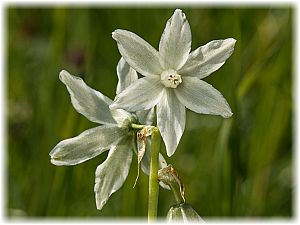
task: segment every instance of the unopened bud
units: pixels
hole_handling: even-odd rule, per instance
[[[170,222],[186,222],[184,223],[193,222],[200,222],[204,223],[204,221],[191,206],[185,203],[181,204],[172,206],[168,212],[167,217],[167,221]]]

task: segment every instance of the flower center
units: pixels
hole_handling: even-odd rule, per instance
[[[167,70],[163,72],[162,71],[161,78],[161,83],[165,85],[167,87],[173,88],[177,88],[177,87],[182,81],[181,76],[174,70],[169,69],[171,70]]]

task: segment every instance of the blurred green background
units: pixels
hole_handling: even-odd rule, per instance
[[[51,8],[7,5],[5,9],[6,14],[7,98],[7,154],[6,166],[7,170],[6,197],[6,216],[11,217],[100,217],[104,218],[115,217],[143,217],[147,215],[147,203],[148,177],[142,174],[135,189],[132,188],[137,172],[135,157],[128,178],[120,190],[112,195],[102,211],[96,210],[93,188],[94,184],[94,175],[97,165],[105,160],[107,153],[79,165],[70,167],[58,167],[51,164],[48,153],[59,141],[77,135],[86,129],[96,126],[74,110],[65,86],[58,79],[59,72],[64,69],[75,75],[79,75],[92,87],[113,99],[117,83],[116,66],[120,56],[115,42],[111,37],[111,32],[119,28],[135,32],[157,48],[165,23],[177,6],[135,8],[131,6],[115,6],[67,7],[55,6]],[[220,91],[228,101],[234,114],[232,118],[226,119],[215,116],[201,115],[188,111],[186,130],[176,152],[168,161],[177,169],[185,184],[187,201],[204,219],[237,217],[241,218],[282,217],[290,218],[294,215],[293,130],[293,52],[294,46],[293,25],[295,12],[292,6],[258,6],[253,8],[233,6],[214,7],[186,5],[180,8],[185,12],[191,26],[193,38],[192,50],[212,40],[232,37],[237,40],[235,51],[222,68],[205,79]],[[165,216],[169,208],[174,202],[171,192],[160,189],[159,208],[158,216]],[[166,156],[165,149],[161,152]]]

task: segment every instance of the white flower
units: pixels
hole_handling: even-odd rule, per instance
[[[63,70],[59,75],[60,80],[65,84],[70,94],[72,103],[75,109],[91,121],[102,125],[87,130],[75,137],[59,142],[50,153],[52,163],[59,166],[64,165],[75,165],[95,157],[107,150],[110,150],[107,158],[102,164],[97,167],[95,174],[95,185],[94,189],[96,197],[96,201],[97,209],[101,209],[111,195],[119,189],[127,178],[132,159],[132,150],[136,151],[136,132],[131,129],[131,123],[151,125],[154,114],[152,109],[145,111],[140,111],[135,114],[129,113],[122,109],[118,109],[110,111],[109,106],[113,101],[101,93],[88,87],[81,78],[74,76]],[[122,91],[134,81],[138,79],[136,72],[121,58],[117,67],[117,73],[119,80],[117,87],[117,94]],[[150,148],[146,152],[141,164],[144,173],[149,174],[150,160]],[[160,167],[165,167],[166,163],[162,155],[160,155]],[[150,141],[147,145],[149,148]]]
[[[180,9],[176,9],[172,17],[168,20],[159,44],[159,52],[144,40],[135,34],[125,30],[117,30],[113,32],[112,36],[117,42],[119,50],[121,54],[131,67],[144,76],[118,95],[111,108],[121,108],[132,112],[140,110],[145,110],[157,106],[157,123],[166,146],[168,157],[174,153],[184,131],[185,125],[185,107],[198,113],[220,115],[226,118],[232,115],[231,109],[222,94],[210,85],[201,79],[209,75],[221,67],[225,62],[228,57],[232,54],[236,40],[232,38],[221,40],[214,40],[202,46],[191,52],[191,32],[189,24],[184,14]]]

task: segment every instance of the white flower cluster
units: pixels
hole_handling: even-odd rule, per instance
[[[127,177],[133,156],[133,152],[137,153],[136,146],[136,131],[132,128],[132,124],[152,125],[154,114],[154,107],[156,107],[156,114],[157,124],[166,147],[166,152],[169,157],[173,155],[178,145],[185,128],[185,107],[198,113],[217,115],[227,118],[232,115],[229,105],[220,92],[201,79],[206,77],[221,67],[233,52],[236,40],[232,38],[212,41],[191,52],[191,30],[185,15],[180,9],[176,9],[172,17],[168,20],[160,40],[159,52],[144,40],[132,32],[119,29],[113,32],[112,36],[117,42],[118,48],[122,56],[117,67],[118,82],[115,101],[113,101],[99,92],[88,87],[81,79],[63,70],[59,75],[60,80],[65,84],[70,94],[72,103],[75,109],[89,120],[101,125],[85,131],[76,137],[64,140],[58,143],[50,153],[52,163],[56,165],[76,165],[97,156],[105,151],[110,150],[107,159],[96,168],[95,188],[97,210],[101,209],[111,195],[122,186]],[[149,175],[150,150],[147,150],[141,162],[143,172]],[[160,168],[166,167],[167,165],[162,155],[160,155]],[[137,72],[141,74],[142,78],[138,79]],[[148,148],[151,143],[147,143]]]

